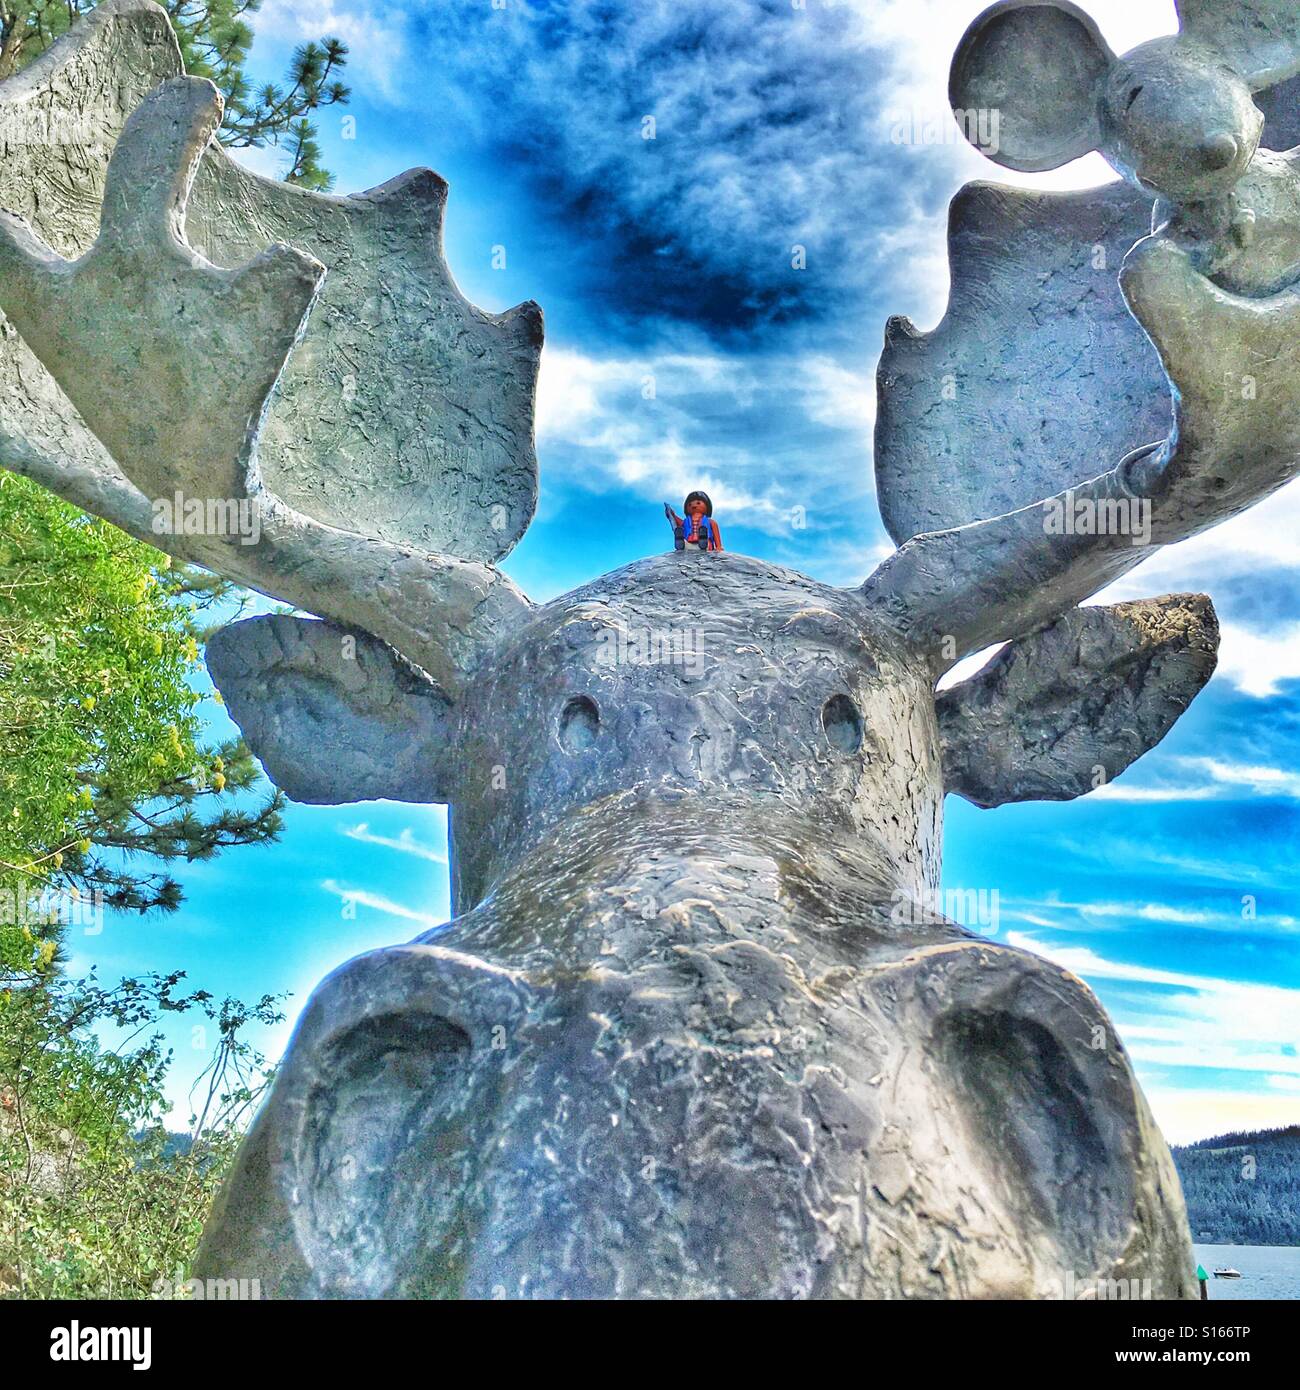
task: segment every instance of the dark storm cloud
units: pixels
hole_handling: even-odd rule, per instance
[[[433,58],[419,78],[422,101],[454,108],[500,175],[527,191],[532,234],[591,312],[638,322],[663,317],[722,332],[824,315],[859,301],[899,249],[881,243],[923,210],[935,215],[948,191],[943,162],[916,159],[916,151],[892,143],[880,93],[890,77],[889,56],[867,44],[853,12],[810,0],[805,10],[786,0],[718,0],[714,3],[576,3],[519,5],[496,11],[484,5],[436,4],[414,16],[413,50]],[[804,247],[807,269],[794,269],[795,247]]]

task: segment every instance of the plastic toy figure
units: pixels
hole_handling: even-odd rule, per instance
[[[665,514],[674,528],[675,546],[677,550],[723,550],[719,527],[712,519],[713,508],[710,498],[703,491],[692,491],[684,501],[685,520],[675,513],[669,504],[665,503]]]

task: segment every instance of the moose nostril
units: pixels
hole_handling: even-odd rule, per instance
[[[600,718],[598,709],[594,701],[584,695],[570,699],[565,705],[561,714],[559,733],[560,741],[569,752],[576,753],[586,750],[594,744],[599,727]]]
[[[1209,169],[1216,170],[1227,168],[1235,162],[1239,153],[1238,141],[1231,134],[1221,133],[1208,138],[1202,145],[1202,157],[1205,164]]]
[[[837,694],[828,699],[822,709],[822,724],[828,740],[836,749],[848,754],[856,753],[861,746],[863,737],[863,722],[858,708],[850,698],[842,694]]]
[[[1126,110],[1130,110],[1138,98],[1144,90],[1144,86],[1138,85],[1129,94],[1126,105]]]

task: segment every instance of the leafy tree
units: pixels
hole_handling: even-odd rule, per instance
[[[181,898],[166,862],[207,858],[230,845],[263,842],[279,833],[281,798],[251,799],[256,766],[240,740],[212,749],[201,746],[193,686],[206,616],[229,607],[230,587],[204,572],[172,568],[165,557],[15,475],[0,473],[0,735],[7,754],[0,762],[0,1297],[147,1297],[186,1278],[203,1222],[248,1115],[270,1076],[265,1060],[244,1036],[249,1025],[280,1022],[279,1001],[266,996],[251,1006],[181,989],[182,972],[125,980],[107,989],[94,978],[70,979],[57,967],[72,895],[94,910],[174,910]],[[165,1014],[193,1013],[214,1039],[210,1059],[197,1083],[189,1133],[179,1138],[167,1130],[164,1086],[173,1060],[157,1027]],[[58,894],[64,909],[43,914],[34,894]]]
[[[251,1005],[183,991],[180,972],[127,980],[107,990],[93,978],[75,982],[51,975],[22,990],[0,991],[0,1298],[169,1298],[184,1283],[208,1210],[250,1115],[271,1077],[264,1058],[243,1035],[250,1024],[272,1025],[283,1020],[279,999],[268,996]],[[165,1014],[189,1013],[215,1034],[209,1062],[193,1090],[189,1132],[179,1135],[164,1128],[164,1085],[173,1059],[156,1027]],[[121,1036],[116,1046],[105,1045],[97,1035],[107,1029]]]
[[[200,698],[191,684],[199,668],[200,616],[227,594],[220,580],[171,569],[166,557],[15,475],[0,472],[0,736],[7,754],[0,764],[0,978],[52,967],[72,902],[109,909],[172,910],[180,903],[179,885],[163,870],[137,867],[140,855],[156,862],[205,860],[224,848],[274,839],[281,829],[279,792],[251,805],[247,796],[259,773],[239,739],[211,749],[201,745],[194,709]]]
[[[295,50],[283,85],[268,84],[254,91],[244,72],[254,37],[248,18],[259,11],[261,0],[162,0],[177,37],[186,72],[212,79],[226,100],[225,119],[218,138],[230,148],[262,147],[289,138],[290,163],[285,181],[322,191],[332,186],[332,177],[321,167],[316,129],[307,118],[310,112],[349,101],[350,92],[337,76],[346,65],[347,47],[335,37],[305,44]],[[0,0],[0,80],[11,75],[44,51],[95,6],[96,0]]]
[[[252,1005],[181,990],[182,972],[124,980],[110,988],[62,974],[59,954],[70,902],[91,910],[175,911],[182,897],[167,864],[208,858],[230,846],[269,841],[280,833],[281,796],[252,797],[258,770],[241,740],[206,748],[201,742],[194,686],[206,619],[226,613],[239,591],[204,571],[183,567],[16,476],[0,472],[0,891],[0,1297],[147,1297],[186,1275],[208,1208],[270,1071],[245,1029],[283,1021],[278,999],[266,996]],[[309,113],[349,99],[338,77],[347,49],[333,39],[297,49],[285,84],[252,91],[244,73],[258,0],[165,0],[187,71],[213,79],[227,99],[221,141],[234,149],[289,141],[289,181],[321,190],[330,185]],[[95,6],[91,0],[0,0],[0,79],[23,68]],[[194,1091],[188,1134],[167,1131],[164,1086],[173,1060],[157,1027],[166,1014],[196,1013],[216,1041]]]

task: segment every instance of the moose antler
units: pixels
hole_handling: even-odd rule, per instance
[[[1175,406],[1174,428],[1165,443],[1136,451],[1093,480],[1033,505],[989,520],[915,537],[883,563],[863,587],[866,597],[930,655],[936,675],[983,646],[1037,631],[1143,561],[1159,547],[1185,539],[1241,513],[1300,474],[1300,290],[1259,298],[1236,297],[1196,272],[1186,253],[1159,235],[1138,243],[1120,273],[1123,291],[1136,317],[1154,342],[1172,386]],[[1060,534],[1059,519],[1084,507],[1099,516],[1144,504],[1151,504],[1151,546],[1140,546],[1118,529]]]
[[[449,692],[476,663],[486,638],[527,614],[528,600],[488,563],[508,550],[530,519],[537,492],[530,409],[541,337],[540,312],[531,304],[501,316],[479,314],[458,295],[446,277],[437,235],[446,185],[429,171],[416,171],[360,199],[329,199],[244,176],[210,140],[222,116],[220,96],[209,82],[176,77],[149,95],[127,122],[108,167],[102,222],[96,242],[76,260],[65,260],[17,216],[0,215],[0,304],[22,336],[17,362],[19,429],[2,431],[0,459],[181,559],[208,566],[281,600],[379,635],[417,662]],[[392,436],[367,445],[367,429],[348,418],[345,442],[324,449],[336,492],[323,496],[300,459],[270,448],[277,486],[267,484],[265,439],[295,434],[295,412],[344,415],[411,390],[428,409],[441,404],[443,455],[416,470]],[[313,309],[326,270],[312,255],[283,246],[248,245],[249,263],[222,269],[190,246],[185,222],[200,163],[206,197],[199,224],[210,241],[230,247],[231,202],[257,209],[259,227],[288,221],[317,241],[339,268],[340,292],[317,331]],[[357,320],[377,298],[372,291],[350,298],[368,275],[416,276],[421,256],[443,271],[444,289],[431,278],[397,322],[369,328]],[[160,509],[195,503],[252,509],[260,535],[233,536],[160,520]],[[155,7],[136,2],[114,6],[115,29],[102,23],[67,47],[64,63],[75,64],[108,33],[150,38]],[[486,379],[447,372],[445,337]],[[379,267],[365,236],[376,224],[390,258]],[[412,343],[416,362],[404,365],[388,339]],[[301,362],[286,378],[285,362],[306,329]],[[37,366],[36,357],[67,395],[67,405]],[[42,77],[49,87],[62,70],[49,62]],[[414,411],[394,412],[414,435]],[[443,348],[434,361],[417,360],[428,347]],[[349,360],[361,379],[340,373]],[[501,385],[514,372],[513,394]]]
[[[187,497],[249,496],[254,447],[268,398],[311,309],[325,271],[315,259],[278,243],[237,271],[222,271],[195,254],[182,240],[185,204],[198,162],[222,116],[222,100],[211,82],[180,78],[164,84],[148,97],[129,121],[110,165],[98,240],[84,256],[69,262],[49,249],[15,217],[0,212],[0,271],[6,312],[141,493],[155,499],[177,489]]]
[[[1109,269],[1145,200],[1136,187],[1073,195],[1038,194],[973,184],[954,200],[950,230],[954,293],[948,316],[932,335],[891,320],[880,370],[877,477],[883,515],[901,547],[866,583],[866,596],[925,650],[937,674],[984,645],[1037,632],[1154,552],[1237,515],[1300,472],[1300,305],[1290,212],[1298,187],[1292,156],[1253,156],[1263,120],[1248,95],[1300,72],[1300,12],[1287,0],[1180,4],[1182,33],[1115,58],[1077,5],[1004,0],[974,20],[953,62],[954,109],[999,92],[1006,98],[1001,144],[985,153],[1017,168],[1052,168],[1076,152],[1072,121],[1085,149],[1097,144],[1117,168],[1164,198],[1209,196],[1210,180],[1262,202],[1259,238],[1230,229],[1198,242],[1186,217],[1174,216],[1130,251],[1117,278]],[[1061,326],[1040,351],[1017,353],[1006,340],[1047,319]],[[1002,456],[997,476],[969,467],[969,452],[991,447]],[[1065,92],[1040,77],[1073,66],[1089,77]],[[1173,429],[1156,445],[1155,415],[1171,399]],[[935,381],[941,372],[946,386],[939,406]]]

